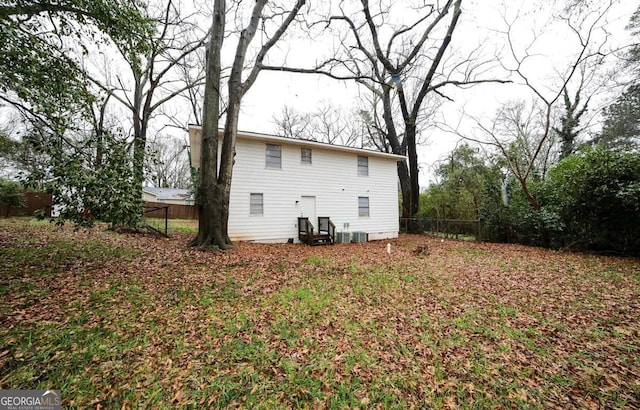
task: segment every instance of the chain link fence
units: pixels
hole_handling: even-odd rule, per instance
[[[482,225],[481,221],[477,220],[449,219],[423,218],[400,218],[400,231],[407,233],[415,233],[424,234],[448,238],[470,240],[482,240]]]

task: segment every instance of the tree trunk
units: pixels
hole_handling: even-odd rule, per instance
[[[192,246],[206,247],[211,246],[227,247],[226,233],[222,228],[227,226],[223,221],[224,214],[228,215],[228,200],[226,207],[222,200],[224,196],[217,177],[218,134],[221,66],[220,57],[224,37],[225,17],[225,0],[215,0],[214,8],[211,39],[207,51],[207,61],[203,111],[202,139],[201,148],[201,164],[197,197],[199,216],[199,228],[198,235],[190,242]]]
[[[98,129],[100,130],[96,130],[96,153],[95,166],[98,170],[102,165],[103,163],[104,149],[104,135],[102,129]]]
[[[402,207],[401,218],[410,218],[411,216],[410,210],[411,198],[411,191],[409,173],[408,167],[406,161],[398,161],[397,166],[398,174],[402,198]]]
[[[104,126],[105,114],[108,102],[112,94],[108,94],[106,98],[100,107],[99,114],[100,115],[96,118],[94,114],[94,124],[96,136],[96,153],[95,166],[97,170],[102,166],[104,154],[104,140],[105,130]]]
[[[140,192],[142,192],[143,181],[144,177],[143,173],[144,171],[144,152],[146,144],[146,132],[143,125],[141,115],[142,100],[140,75],[139,71],[134,70],[134,77],[135,81],[132,111],[133,115],[133,130],[134,134],[133,149],[133,162],[132,166],[133,170],[133,175],[136,187],[140,187]]]
[[[248,47],[260,26],[262,19],[262,11],[269,0],[256,0],[248,26],[241,31],[237,45],[229,81],[229,101],[221,150],[219,173],[216,178],[215,172],[217,168],[211,164],[217,165],[217,131],[219,107],[220,63],[220,53],[224,32],[224,0],[216,0],[214,6],[214,29],[209,48],[207,70],[207,81],[205,85],[205,101],[203,123],[203,154],[205,154],[204,138],[208,135],[216,135],[216,148],[206,148],[213,152],[206,157],[201,155],[200,195],[202,195],[199,234],[192,244],[201,245],[213,244],[223,249],[231,248],[231,242],[228,233],[228,225],[230,192],[235,153],[235,146],[241,102],[243,96],[256,79],[262,67],[262,62],[266,53],[279,39],[296,16],[305,0],[298,0],[280,27],[258,52],[253,68],[243,84],[242,77]],[[210,193],[205,191],[215,183],[214,198],[210,197]],[[212,81],[210,73],[215,73],[215,81]],[[209,109],[215,105],[215,110]]]
[[[245,86],[242,82],[242,73],[248,47],[255,34],[258,27],[262,10],[268,0],[258,0],[254,6],[249,26],[241,31],[229,80],[229,103],[227,109],[225,126],[220,156],[219,173],[215,179],[213,174],[202,172],[201,177],[201,187],[208,183],[207,180],[211,178],[215,183],[215,200],[211,200],[217,207],[213,225],[208,228],[215,231],[212,244],[224,249],[231,248],[231,242],[228,233],[228,223],[232,174],[235,154],[235,145],[241,101],[243,95],[246,90]],[[220,83],[220,47],[210,54],[215,54],[218,60],[216,67],[212,67],[212,63],[208,63],[208,68],[217,70],[217,87]],[[201,171],[205,170],[204,164],[210,160],[201,156]],[[208,219],[213,216],[209,213],[200,215],[200,219]],[[203,119],[203,135],[207,121]],[[210,225],[210,220],[202,225]],[[222,36],[218,44],[222,45]],[[218,106],[215,114],[219,112]],[[216,123],[216,136],[217,134],[217,121]],[[223,30],[219,35],[223,36]],[[205,108],[205,112],[209,111]]]
[[[225,206],[223,202],[223,188],[220,184],[215,183],[203,190],[203,184],[200,185],[198,206],[200,214],[199,221],[199,230],[198,234],[191,243],[192,246],[207,247],[218,247],[224,249],[228,247],[227,243],[226,232],[222,231],[225,224],[223,220],[225,214],[224,210]],[[225,213],[228,215],[228,205]]]
[[[419,173],[416,138],[416,125],[412,123],[410,124],[406,124],[405,133],[405,137],[407,142],[409,171],[409,190],[410,188],[409,197],[410,195],[409,211],[410,217],[414,217],[417,213],[419,208]]]
[[[240,107],[240,94],[230,96],[225,125],[221,156],[220,173],[218,177],[218,184],[221,188],[221,192],[223,205],[221,209],[221,217],[223,224],[222,231],[227,245],[232,244],[228,235],[228,224],[230,197],[230,192],[235,153],[235,147]]]
[[[147,124],[143,121],[138,121],[139,128],[135,130],[134,139],[133,165],[134,189],[140,199],[142,196],[144,181],[144,164],[146,145]],[[144,215],[144,210],[142,206],[142,201],[137,208],[137,212],[140,217]]]
[[[407,155],[407,146],[405,142],[401,142],[397,134],[393,117],[391,99],[391,87],[385,86],[381,99],[383,103],[383,118],[386,130],[386,138],[391,148],[392,152],[397,155]],[[401,218],[411,218],[413,215],[411,211],[412,207],[412,197],[410,171],[406,161],[401,161],[397,163],[398,175],[401,190],[402,200],[402,207]]]
[[[146,130],[140,129],[135,131],[134,136],[133,168],[133,172],[134,178],[136,182],[136,187],[140,189],[141,193],[144,180],[144,161],[146,145]]]

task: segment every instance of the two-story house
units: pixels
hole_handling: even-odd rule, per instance
[[[230,196],[230,207],[228,231],[231,241],[285,242],[291,239],[298,241],[298,217],[308,217],[317,228],[317,217],[330,217],[338,232],[366,232],[369,240],[397,238],[399,228],[397,163],[406,157],[386,153],[309,141],[248,132],[237,132],[236,152]],[[190,126],[189,130],[193,165],[199,168],[201,131],[200,126]]]

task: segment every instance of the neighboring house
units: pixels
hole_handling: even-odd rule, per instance
[[[143,187],[143,200],[149,202],[154,202],[181,205],[193,205],[194,203],[193,197],[190,192],[186,189],[161,188],[151,187]]]
[[[237,132],[236,153],[231,186],[228,231],[231,241],[284,242],[293,239],[298,243],[298,217],[307,217],[318,228],[317,217],[329,217],[336,227],[336,232],[367,232],[369,240],[392,238],[398,237],[399,225],[397,162],[406,159],[402,156],[354,148],[248,132]],[[199,169],[201,130],[200,126],[189,126],[192,165]]]

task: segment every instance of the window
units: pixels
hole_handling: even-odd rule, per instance
[[[367,176],[369,175],[368,168],[368,157],[364,156],[359,156],[357,157],[358,163],[357,161],[358,167],[358,176]]]
[[[264,214],[263,198],[263,194],[261,193],[251,193],[250,196],[250,215],[255,215],[260,216]]]
[[[307,148],[301,148],[301,163],[304,164],[312,164],[312,150]]]
[[[360,217],[366,217],[370,216],[369,199],[369,197],[358,197],[358,213]]]
[[[282,149],[281,145],[266,144],[266,168],[281,169]]]

